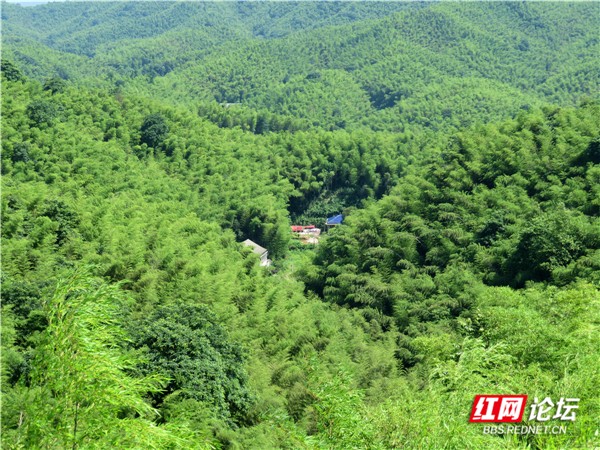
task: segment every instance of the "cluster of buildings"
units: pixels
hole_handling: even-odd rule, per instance
[[[297,235],[304,244],[318,244],[318,240],[322,230],[314,225],[291,225],[291,232]],[[260,265],[266,267],[271,265],[271,260],[268,259],[268,250],[248,238],[242,243],[245,245],[252,248],[253,253],[257,254],[260,259]],[[340,214],[326,219],[325,225],[327,229],[341,224],[343,220],[343,215]]]
[[[291,225],[291,231],[297,235],[303,243],[310,244],[318,244],[318,238],[321,233],[321,229],[317,228],[313,225],[299,226],[301,225]]]
[[[291,231],[297,235],[303,243],[308,244],[318,244],[318,239],[321,233],[321,229],[316,227],[313,225],[291,225]],[[340,214],[326,219],[325,225],[327,229],[341,224],[343,220],[343,215]]]

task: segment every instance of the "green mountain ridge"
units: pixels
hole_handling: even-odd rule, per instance
[[[157,98],[193,105],[200,100],[243,104],[255,110],[265,109],[284,116],[313,119],[317,126],[336,128],[366,127],[397,131],[401,124],[439,128],[462,126],[477,122],[482,123],[516,114],[520,108],[548,103],[573,104],[583,95],[596,97],[598,93],[597,70],[580,64],[580,60],[597,61],[599,40],[591,31],[598,25],[595,4],[470,4],[466,7],[447,3],[426,5],[380,4],[372,5],[373,16],[393,12],[385,17],[360,20],[348,12],[359,4],[333,3],[327,7],[340,10],[331,17],[325,7],[300,4],[256,4],[246,10],[237,4],[155,4],[143,21],[132,27],[120,25],[117,31],[105,27],[86,29],[64,37],[60,31],[37,38],[57,50],[94,55],[78,74],[62,67],[59,72],[73,79],[90,79],[98,75],[148,89],[146,77],[154,79],[148,91]],[[502,105],[486,111],[466,101],[458,108],[456,99],[428,99],[444,117],[434,121],[411,107],[413,95],[418,103],[427,90],[451,93],[455,89],[446,83],[453,78],[473,78],[472,87],[463,89],[467,97],[488,96],[479,79],[484,78],[496,83],[497,96],[521,99],[512,106]],[[268,25],[276,29],[294,16],[300,24],[313,8],[320,19],[315,22],[315,29],[276,33],[276,37],[262,38],[253,29],[259,18],[268,15]],[[102,19],[129,9],[135,15],[135,5],[79,6],[81,15],[93,16],[100,9]],[[333,83],[320,77],[329,70],[337,70],[341,78]],[[184,11],[200,9],[213,20],[210,24],[198,13],[182,17]],[[306,105],[299,103],[297,93],[315,92]],[[56,17],[71,12],[68,8],[55,7]],[[335,83],[345,87],[335,94]],[[136,26],[145,28],[139,38]],[[356,20],[347,24],[335,24],[344,20]],[[119,42],[118,50],[109,42]],[[570,67],[580,67],[574,74]]]

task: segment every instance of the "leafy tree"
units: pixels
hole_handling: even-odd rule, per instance
[[[170,378],[165,391],[153,397],[159,406],[168,395],[175,394],[180,398],[189,398],[209,405],[223,417],[244,423],[252,400],[247,387],[247,375],[244,368],[244,354],[239,346],[230,342],[224,330],[216,321],[216,317],[205,306],[188,304],[177,304],[158,308],[149,316],[132,328],[133,343],[135,347],[147,350],[148,361],[141,368],[143,374],[162,373]]]
[[[52,200],[46,205],[41,215],[49,218],[58,224],[56,232],[57,237],[55,242],[59,245],[63,244],[70,232],[74,230],[79,222],[79,219],[76,213],[66,204],[60,200]]]
[[[43,125],[51,126],[56,118],[58,113],[58,108],[56,104],[47,100],[35,100],[28,105],[26,111],[27,115],[35,127]]]
[[[0,67],[2,75],[4,76],[6,80],[11,81],[24,81],[25,79],[20,69],[8,60],[2,59],[0,63]]]
[[[527,280],[532,279],[537,281],[548,280],[551,276],[553,271],[561,267],[565,267],[585,253],[585,249],[593,245],[587,230],[588,228],[584,217],[576,216],[561,208],[555,211],[539,215],[532,220],[530,225],[523,231],[513,257],[507,260],[507,269],[516,271],[517,283],[522,283]]]
[[[169,128],[164,117],[159,113],[155,113],[149,115],[145,118],[141,127],[141,142],[146,144],[150,147],[157,148],[164,142],[169,132]]]
[[[31,152],[31,145],[27,142],[21,142],[23,143],[18,143],[13,146],[12,157],[12,162],[29,162],[31,159],[30,150]]]
[[[61,78],[57,77],[52,77],[44,82],[43,87],[43,91],[49,91],[53,94],[58,93],[64,91],[67,85],[65,81]]]
[[[257,118],[255,129],[256,134],[264,134],[268,132],[269,130],[269,124],[267,116],[263,114],[260,114]]]

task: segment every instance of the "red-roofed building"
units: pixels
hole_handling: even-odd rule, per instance
[[[299,233],[305,231],[303,230],[315,229],[315,226],[313,225],[299,226],[301,225],[292,225],[291,227],[291,231],[294,232]]]

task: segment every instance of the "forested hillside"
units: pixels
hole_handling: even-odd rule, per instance
[[[2,448],[193,449],[505,449],[592,448],[600,446],[600,107],[598,89],[600,9],[597,3],[279,3],[81,2],[24,7],[2,3]],[[532,421],[527,409],[523,425],[567,426],[565,433],[491,434],[468,420],[476,394],[527,394],[531,400],[579,398],[576,420]],[[316,245],[304,245],[289,231],[292,224],[323,226],[326,218],[343,213],[344,223],[324,231]],[[247,238],[266,248],[273,263],[267,268],[244,242]]]
[[[398,131],[423,127],[437,129],[456,128],[512,116],[520,110],[547,103],[574,104],[581,95],[598,96],[597,56],[600,50],[598,32],[598,6],[593,3],[520,3],[509,2],[475,3],[467,6],[455,3],[359,3],[355,2],[295,3],[158,3],[150,4],[130,3],[105,3],[51,4],[30,9],[5,4],[3,14],[5,52],[22,63],[26,73],[42,78],[54,73],[61,77],[91,83],[124,84],[129,91],[196,107],[199,102],[235,103],[255,109],[264,116],[269,113],[303,119],[310,125],[328,129],[357,128]]]

